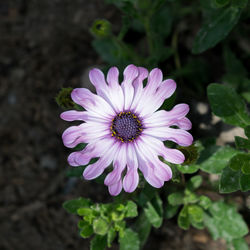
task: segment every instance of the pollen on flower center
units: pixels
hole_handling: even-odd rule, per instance
[[[111,128],[112,136],[116,136],[115,137],[123,142],[131,142],[138,137],[141,133],[143,129],[141,122],[138,117],[134,114],[132,112],[128,111],[129,112],[121,112],[117,115],[115,117],[112,121]]]

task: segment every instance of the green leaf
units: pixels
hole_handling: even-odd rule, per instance
[[[87,207],[84,207],[77,209],[77,214],[80,216],[85,216],[88,215],[86,216],[92,215],[94,211],[93,210],[93,209]]]
[[[190,222],[192,223],[192,221],[197,222],[202,222],[203,220],[203,210],[200,206],[196,205],[189,205],[188,208],[188,213]]]
[[[177,169],[184,174],[192,174],[198,171],[199,167],[199,165],[192,164],[194,165],[177,165]]]
[[[111,247],[111,245],[116,236],[116,232],[114,228],[112,227],[111,227],[108,232],[107,237],[107,243],[108,247]]]
[[[96,235],[91,241],[90,246],[90,250],[105,250],[107,245],[107,241],[106,236],[104,236]]]
[[[244,239],[242,238],[238,238],[240,239],[234,239],[232,242],[233,249],[231,250],[249,250],[248,245]]]
[[[98,218],[94,220],[93,225],[94,232],[99,235],[103,235],[107,234],[107,233],[109,226],[107,222],[103,219],[102,218]]]
[[[228,2],[231,0],[213,0],[213,3],[215,7],[220,8],[225,6],[230,3]]]
[[[124,231],[124,235],[123,237],[119,237],[120,249],[121,250],[139,250],[140,248],[140,243],[139,239],[138,234],[131,229],[130,230],[129,228]]]
[[[250,150],[250,140],[248,139],[243,138],[238,136],[235,136],[235,143],[237,148],[240,149],[246,149]]]
[[[126,212],[125,217],[136,217],[138,214],[137,207],[136,203],[135,203],[132,201],[128,201],[126,207],[125,206]]]
[[[170,205],[174,206],[183,204],[184,200],[184,194],[181,192],[177,192],[170,194],[168,197],[168,201]]]
[[[198,196],[194,193],[191,191],[189,190],[191,189],[186,188],[184,192],[185,194],[184,200],[184,204],[189,204],[196,203],[198,200]]]
[[[82,207],[87,207],[91,205],[90,200],[82,198],[77,198],[79,199],[76,199],[64,202],[63,204],[63,208],[68,212],[70,213],[77,214],[77,210]]]
[[[236,171],[241,169],[241,171],[245,174],[250,174],[250,154],[244,153],[240,153],[231,158],[231,159],[229,163],[229,167]]]
[[[88,238],[93,234],[93,230],[92,225],[86,225],[82,227],[80,231],[80,236],[83,238]]]
[[[245,192],[249,190],[250,190],[250,175],[246,175],[242,173],[240,173],[240,178],[239,182],[240,188],[243,192]]]
[[[244,129],[245,134],[250,140],[250,124],[248,127],[247,125]]]
[[[218,116],[222,118],[223,121],[229,124],[237,126],[244,127],[243,128],[250,124],[250,119],[245,108],[245,104],[241,97],[236,93],[233,89],[223,85],[214,83],[209,85],[207,91],[208,97],[213,113]]]
[[[232,6],[238,7],[241,8],[245,8],[247,6],[248,0],[232,0]]]
[[[242,93],[241,94],[249,104],[250,102],[250,91],[246,91]]]
[[[159,196],[158,195],[151,201],[153,202],[147,202],[146,206],[144,209],[145,214],[148,219],[153,226],[157,228],[158,228],[161,226],[163,219],[163,213],[162,202]]]
[[[209,208],[211,206],[212,202],[212,201],[206,196],[203,195],[199,197],[199,201],[200,199],[199,204],[199,205],[205,209],[205,210]]]
[[[192,191],[198,188],[199,188],[202,183],[202,177],[198,175],[197,176],[193,176],[188,182],[187,184],[187,188]]]
[[[167,205],[165,211],[165,218],[168,219],[172,218],[173,217],[177,214],[179,207],[179,205],[175,205],[175,206],[168,204]]]
[[[140,242],[140,247],[142,248],[146,242],[150,233],[152,227],[150,222],[147,217],[144,211],[140,214],[140,215],[135,224],[134,228],[135,230],[138,234]]]
[[[209,209],[210,215],[208,214],[204,214],[204,223],[206,227],[207,227],[213,238],[214,239],[223,238],[227,241],[231,241],[234,239],[240,238],[247,234],[248,232],[248,228],[241,215],[236,211],[235,207],[224,203],[224,202],[220,201],[212,204]]]
[[[236,56],[233,52],[232,50],[227,47],[224,48],[224,52],[223,54],[226,68],[227,74],[234,75],[241,78],[248,75],[247,71],[242,63]]]
[[[220,180],[219,189],[220,193],[229,193],[234,192],[240,189],[239,182],[240,175],[240,171],[233,171],[231,168],[227,167],[223,169]]]
[[[201,169],[206,172],[211,173],[217,174],[221,173],[222,169],[225,168],[231,158],[238,152],[237,150],[233,148],[228,146],[222,147],[217,147],[217,146],[213,149],[216,149],[215,153],[214,153],[204,161],[200,164],[200,169]],[[207,154],[206,150],[205,149],[202,153],[200,158],[201,158],[203,154]]]
[[[188,206],[184,206],[179,214],[178,219],[178,223],[179,227],[185,230],[189,229],[190,223],[188,215]]]
[[[225,38],[236,24],[238,21],[241,14],[241,12],[239,8],[231,7],[227,7],[229,8],[224,8],[217,12],[217,15],[212,18],[206,23],[202,26],[195,39],[192,50],[193,53],[198,54],[203,52],[210,48],[214,47],[215,45]]]

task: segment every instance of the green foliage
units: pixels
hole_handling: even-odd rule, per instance
[[[237,23],[241,14],[241,9],[234,6],[228,6],[230,7],[217,9],[215,13],[212,15],[205,21],[200,30],[196,36],[193,46],[192,51],[193,53],[198,54],[203,52],[210,48],[214,47],[215,45],[225,38]],[[220,1],[216,1],[217,3]]]
[[[107,37],[111,35],[111,26],[110,22],[104,19],[97,19],[99,20],[95,20],[90,30],[92,34],[98,38],[100,38]]]
[[[71,93],[73,89],[74,88],[69,87],[67,88],[62,88],[55,98],[56,102],[57,102],[58,106],[65,110],[72,109],[82,110],[84,108],[82,108],[78,105],[73,102],[71,98]]]
[[[215,174],[219,174],[227,165],[230,160],[234,155],[238,153],[238,151],[228,146],[223,147],[215,146],[211,146],[202,151],[199,161],[200,165],[200,169],[201,169],[206,172]]]
[[[159,196],[157,194],[152,201],[148,201],[146,204],[146,206],[144,209],[145,214],[147,218],[154,227],[159,228],[161,225],[163,221],[163,213],[162,202]]]
[[[229,167],[236,171],[239,170],[240,170],[245,174],[250,174],[250,155],[246,153],[240,153],[231,158],[231,159],[229,163]]]
[[[238,239],[244,236],[248,233],[248,229],[247,226],[242,217],[236,210],[234,206],[229,205],[221,201],[217,202],[214,202],[210,207],[207,214],[206,212],[204,215],[204,223],[206,227],[207,227],[213,238],[214,239],[223,238],[228,241],[231,241],[235,239]]]
[[[91,203],[89,199],[81,198],[80,196],[80,198],[64,202],[63,206],[66,211],[73,214],[77,214],[77,210],[80,208],[85,207],[87,207],[91,205]]]
[[[240,190],[244,192],[250,190],[250,177],[249,173],[248,175],[242,173],[241,170],[235,171],[230,168],[231,167],[226,167],[223,171],[220,180],[220,184],[219,188],[221,193],[229,193],[234,192],[238,190]]]
[[[250,124],[250,118],[247,113],[245,106],[245,104],[241,97],[232,89],[226,86],[218,84],[210,84],[208,87],[208,97],[213,113],[218,116],[222,118],[223,121],[229,124],[237,126],[244,127],[243,128]]]
[[[202,177],[198,175],[193,177],[188,181],[187,186],[187,188],[191,191],[193,191],[198,188],[199,188],[202,183]]]
[[[107,245],[109,248],[116,237],[117,233],[119,233],[119,240],[123,245],[123,249],[126,249],[126,245],[128,245],[127,240],[129,236],[138,238],[137,234],[130,229],[126,229],[126,225],[125,218],[132,218],[138,216],[137,206],[134,202],[129,200],[124,203],[93,204],[89,199],[80,198],[71,200],[64,203],[63,206],[69,213],[77,214],[83,218],[78,222],[79,233],[81,237],[86,238],[90,237],[93,233],[95,236],[91,241],[91,249],[105,249]]]
[[[121,250],[139,250],[140,248],[140,243],[139,239],[138,234],[131,229],[127,229],[124,231],[124,235],[123,237],[119,237],[120,249]]]

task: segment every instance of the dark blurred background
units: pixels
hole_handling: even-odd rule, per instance
[[[62,203],[66,200],[81,196],[104,202],[110,200],[106,187],[92,182],[66,177],[65,172],[68,167],[66,159],[69,152],[63,145],[61,141],[61,135],[63,131],[69,124],[60,120],[59,115],[61,111],[54,99],[56,95],[62,87],[75,87],[88,86],[88,69],[93,66],[104,64],[91,46],[92,38],[89,31],[90,26],[96,18],[105,18],[112,22],[114,29],[119,29],[120,17],[119,11],[114,7],[106,4],[101,0],[41,0],[18,0],[14,1],[0,0],[0,146],[0,250],[18,250],[39,249],[50,250],[89,249],[89,241],[79,238],[77,230],[77,217],[66,213],[62,207]],[[212,241],[206,231],[192,230],[185,232],[178,228],[175,221],[167,221],[161,229],[153,232],[144,249],[225,249],[225,241]],[[113,249],[118,249],[114,243]]]

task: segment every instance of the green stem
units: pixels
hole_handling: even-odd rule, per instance
[[[174,53],[174,59],[176,68],[178,71],[181,67],[181,64],[179,55],[178,50],[178,32],[177,28],[174,34],[173,33],[172,42],[172,46]]]

